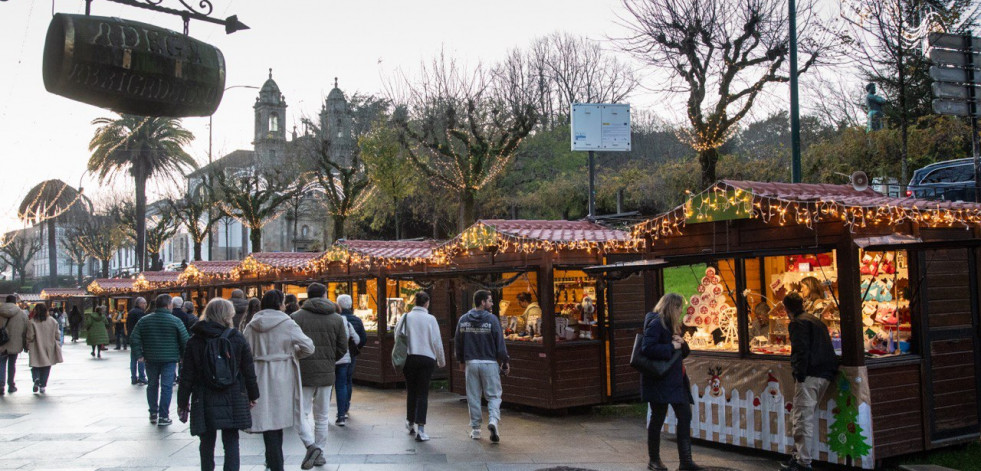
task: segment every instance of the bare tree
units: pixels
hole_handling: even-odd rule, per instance
[[[428,66],[424,64],[418,80],[412,81],[403,76],[407,94],[402,97],[394,97],[399,106],[393,120],[400,132],[400,140],[412,162],[427,176],[452,189],[459,197],[458,229],[462,231],[476,219],[476,202],[478,192],[497,177],[512,161],[518,145],[529,134],[536,124],[537,112],[533,103],[524,100],[508,103],[495,99],[495,87],[501,85],[479,65],[472,72],[441,53]]]
[[[64,254],[71,264],[77,271],[77,281],[80,286],[83,279],[83,270],[85,262],[89,259],[87,252],[77,236],[76,226],[73,224],[66,227],[65,231],[61,237],[59,243],[63,250]]]
[[[253,252],[261,252],[262,229],[268,222],[273,220],[285,209],[284,204],[297,190],[296,180],[293,175],[288,175],[280,169],[258,166],[251,169],[236,172],[231,174],[221,171],[214,172],[210,178],[218,192],[218,200],[223,212],[237,220],[250,230],[250,240]]]
[[[164,205],[157,208],[156,212],[147,218],[146,233],[146,247],[147,253],[150,258],[150,266],[152,270],[162,270],[162,263],[160,255],[164,243],[176,234],[179,228],[176,217],[169,204],[164,203]]]
[[[707,186],[715,182],[719,147],[738,129],[737,125],[751,110],[758,96],[767,85],[789,81],[785,64],[789,55],[788,14],[785,0],[623,0],[627,13],[623,23],[632,33],[621,41],[622,47],[670,79],[665,90],[687,93],[686,111],[690,127],[688,139],[698,153],[702,185]],[[830,53],[836,39],[816,22],[815,5],[817,0],[799,1],[797,10],[799,47],[803,59],[797,72],[804,73]]]
[[[202,260],[202,245],[222,216],[221,212],[216,210],[218,206],[211,185],[199,184],[183,195],[169,197],[166,202],[176,219],[177,223],[185,228],[191,238],[193,246],[193,260],[198,261]]]
[[[34,234],[28,234],[26,230],[22,230],[8,237],[9,242],[0,247],[0,260],[10,266],[15,276],[19,276],[20,284],[25,284],[28,265],[32,262],[35,255],[40,251],[42,247],[40,239]]]
[[[104,278],[109,276],[109,263],[128,237],[124,228],[107,203],[103,202],[101,209],[94,214],[78,221],[69,232],[70,236],[78,240],[89,256],[101,262],[101,273]]]

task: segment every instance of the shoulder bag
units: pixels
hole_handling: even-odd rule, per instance
[[[10,319],[8,318],[4,325],[0,330],[0,345],[4,345],[10,341],[10,337],[7,328]]]
[[[392,352],[392,361],[393,365],[397,371],[401,372],[405,364],[408,355],[407,351],[408,347],[408,313],[402,318],[402,329],[395,332],[395,340]]]
[[[644,374],[657,378],[662,378],[673,365],[680,360],[682,353],[681,349],[675,349],[670,359],[664,360],[651,359],[642,353],[642,346],[644,335],[648,324],[645,324],[642,333],[636,334],[629,365]]]

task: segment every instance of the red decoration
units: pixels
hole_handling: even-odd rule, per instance
[[[757,397],[756,399],[755,397],[753,403],[755,407],[759,407],[761,403],[759,398]]]

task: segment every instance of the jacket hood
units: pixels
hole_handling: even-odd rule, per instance
[[[302,310],[315,314],[322,315],[326,315],[333,314],[336,308],[332,308],[332,303],[325,298],[312,298],[303,303]]]
[[[250,326],[259,332],[267,332],[273,329],[283,323],[291,320],[291,318],[283,312],[275,309],[265,309],[256,313],[249,325]]]
[[[0,318],[8,319],[12,318],[22,311],[15,303],[3,303],[0,307]]]
[[[219,336],[224,332],[227,327],[211,321],[202,320],[197,322],[192,326],[191,330],[193,334],[203,336],[203,337],[214,338]]]
[[[465,314],[472,316],[471,317],[478,320],[489,320],[493,318],[493,314],[487,311],[475,309],[472,309]]]

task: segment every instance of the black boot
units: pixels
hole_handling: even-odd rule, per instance
[[[679,471],[705,471],[702,467],[693,462],[691,450],[691,436],[678,436],[677,440],[679,455],[680,466],[679,467]]]
[[[667,471],[666,465],[661,461],[659,452],[660,430],[652,432],[648,431],[648,445],[649,463],[647,469],[650,471]]]

